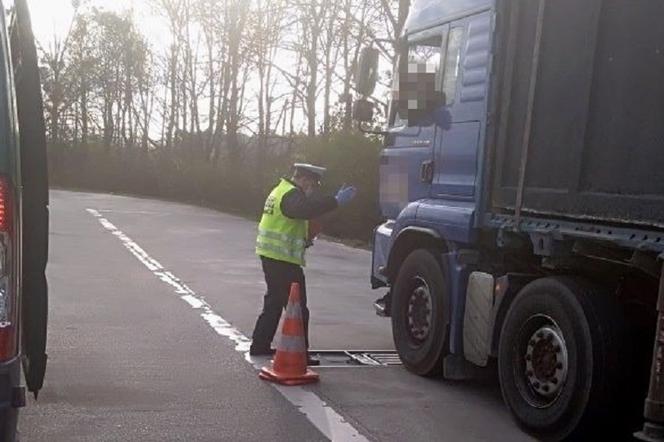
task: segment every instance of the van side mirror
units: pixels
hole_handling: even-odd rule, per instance
[[[362,96],[367,97],[374,93],[378,78],[379,50],[369,47],[363,48],[360,56],[357,75],[356,88],[357,92]]]

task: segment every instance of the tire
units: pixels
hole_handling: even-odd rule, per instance
[[[423,376],[438,375],[442,370],[442,360],[445,355],[445,349],[449,319],[448,296],[445,281],[445,270],[432,251],[426,250],[414,250],[405,260],[399,270],[392,292],[392,329],[395,346],[405,367],[413,373]]]
[[[619,394],[618,387],[623,384],[620,356],[624,349],[624,323],[615,297],[583,281],[571,278],[553,277],[536,280],[522,289],[509,308],[500,334],[498,363],[500,384],[504,400],[518,424],[526,431],[542,440],[592,440],[601,433],[612,430],[611,425],[618,416]]]

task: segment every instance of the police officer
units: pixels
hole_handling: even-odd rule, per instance
[[[305,250],[312,240],[309,236],[309,221],[352,201],[356,194],[356,189],[351,186],[342,186],[335,196],[324,196],[316,193],[326,169],[308,164],[295,163],[294,172],[290,179],[285,178],[275,187],[267,198],[259,228],[256,249],[256,253],[260,257],[267,287],[267,291],[264,297],[263,309],[257,320],[252,337],[250,355],[272,355],[271,343],[274,336],[283,310],[287,304],[291,283],[300,283],[301,290],[302,310],[306,342],[308,347],[308,328],[309,312],[307,305],[305,278],[303,271]],[[316,360],[309,358],[310,365],[317,364]]]

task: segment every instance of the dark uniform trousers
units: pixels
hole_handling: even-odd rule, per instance
[[[301,304],[306,344],[308,349],[308,332],[309,312],[307,305],[305,278],[302,267],[298,265],[264,257],[260,257],[267,287],[267,291],[264,297],[263,309],[257,320],[252,337],[252,349],[261,350],[269,348],[278,326],[282,312],[287,305],[290,291],[291,283],[300,283]]]

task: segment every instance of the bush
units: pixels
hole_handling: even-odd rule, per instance
[[[60,145],[50,145],[50,180],[55,187],[146,196],[197,204],[258,219],[266,196],[281,176],[289,174],[292,162],[301,161],[322,165],[328,168],[323,190],[333,194],[342,183],[354,184],[359,190],[357,199],[350,205],[330,214],[323,219],[324,233],[335,237],[368,241],[375,226],[380,220],[378,204],[378,175],[380,146],[378,142],[358,134],[338,134],[327,137],[298,138],[288,145],[284,143],[262,151],[250,145],[233,155],[227,153],[216,163],[180,150],[153,150],[106,148],[96,144],[79,147]]]
[[[328,168],[328,172],[323,182],[323,191],[332,194],[343,184],[352,184],[358,188],[358,197],[348,206],[340,209],[326,216],[324,220],[325,233],[333,236],[366,240],[370,238],[374,227],[380,222],[380,217],[378,201],[380,143],[360,135],[338,133],[326,138],[305,139],[300,142],[297,151],[298,157],[305,161],[324,166]]]

